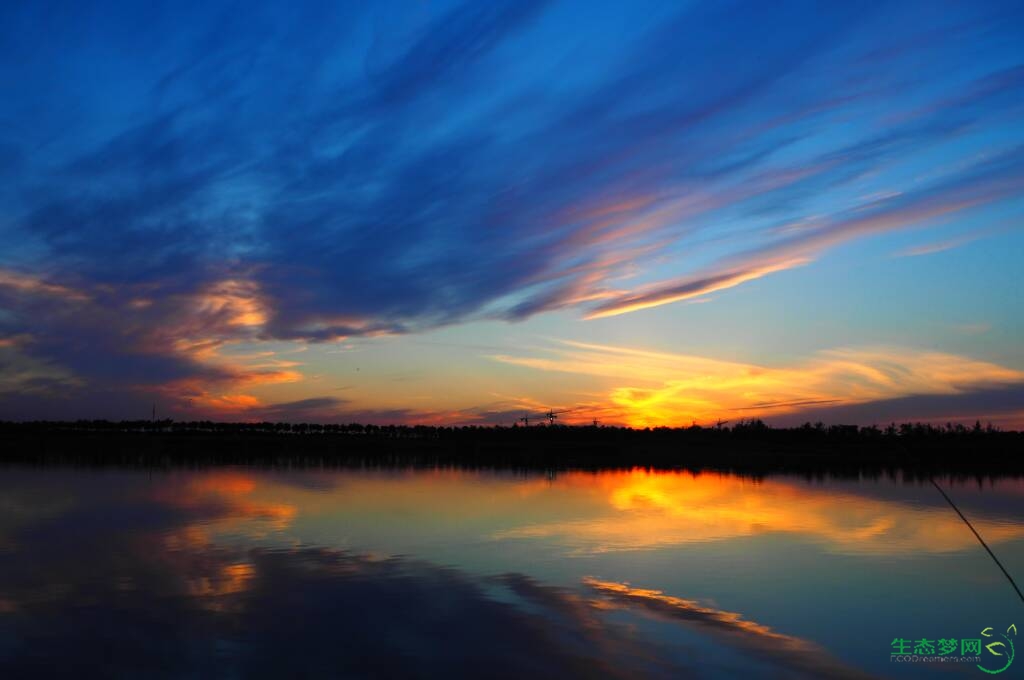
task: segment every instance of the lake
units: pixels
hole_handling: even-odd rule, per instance
[[[523,472],[446,469],[91,468],[10,466],[0,469],[0,677],[80,676],[145,677],[589,677],[985,677],[1007,661],[1011,644],[1024,621],[1024,607],[1001,571],[931,482],[900,478],[814,478],[643,470]],[[946,479],[937,479],[1019,583],[1024,577],[1024,478]],[[1019,678],[1024,658],[1001,675]]]

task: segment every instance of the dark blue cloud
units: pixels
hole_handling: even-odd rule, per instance
[[[962,422],[1004,416],[1014,416],[1024,411],[1024,385],[1015,384],[1007,386],[986,387],[966,390],[953,394],[922,394],[846,405],[812,408],[772,420],[781,424],[798,424],[810,421],[887,424],[891,422],[903,422],[919,420]]]
[[[698,3],[682,10],[531,1],[452,4],[426,10],[397,6],[327,3],[288,8],[278,3],[8,4],[0,9],[0,180],[0,267],[84,292],[90,302],[59,300],[22,287],[0,295],[0,334],[34,336],[23,350],[99,382],[162,381],[208,371],[175,344],[166,329],[215,342],[245,337],[322,340],[344,335],[409,332],[476,318],[521,319],[550,309],[593,304],[629,266],[654,267],[652,255],[675,258],[680,270],[695,243],[713,241],[736,254],[779,247],[774,229],[808,214],[808,203],[891,161],[926,151],[944,140],[1004,124],[1022,109],[1021,6],[956,4]],[[255,330],[195,309],[194,301],[225,280],[251,283],[267,315]],[[729,259],[702,278],[726,280],[736,269]],[[978,179],[953,172],[939,188]],[[753,219],[737,239],[730,225],[739,218]],[[992,181],[1019,176],[1011,162]]]

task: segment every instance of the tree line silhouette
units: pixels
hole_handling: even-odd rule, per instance
[[[66,421],[0,421],[0,432],[24,431],[103,432],[152,432],[175,433],[182,432],[323,435],[335,434],[358,435],[374,435],[399,438],[414,438],[456,436],[472,433],[476,435],[559,437],[598,432],[607,437],[626,433],[643,436],[650,433],[684,436],[688,434],[714,432],[724,436],[766,435],[805,438],[844,438],[857,437],[871,439],[882,437],[920,438],[985,437],[1022,437],[1022,432],[1001,430],[990,423],[983,426],[979,420],[971,427],[951,422],[941,425],[918,422],[891,423],[885,427],[814,423],[807,422],[797,427],[783,428],[770,426],[760,419],[740,420],[731,425],[722,421],[710,427],[697,424],[681,427],[664,426],[639,428],[601,424],[565,425],[538,424],[531,426],[507,425],[382,425],[355,423],[306,423],[272,422],[176,421],[172,419],[111,421],[102,419]]]
[[[809,424],[790,428],[774,428],[756,419],[712,426],[633,428],[603,425],[477,426],[381,425],[265,422],[251,423],[158,420],[110,421],[105,420],[0,422],[0,462],[156,466],[219,464],[275,465],[444,466],[538,469],[649,467],[729,470],[748,473],[795,472],[814,474],[883,474],[897,471],[926,477],[932,474],[1024,474],[1024,433],[981,425],[908,423],[873,426]]]

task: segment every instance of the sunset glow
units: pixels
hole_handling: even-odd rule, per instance
[[[628,471],[566,472],[551,481],[539,478],[512,484],[470,471],[436,471],[429,474],[363,475],[359,483],[343,493],[324,495],[315,488],[276,485],[266,478],[244,473],[209,473],[159,501],[191,509],[213,502],[224,507],[223,520],[190,527],[173,539],[184,544],[207,544],[215,537],[240,533],[252,536],[277,535],[283,540],[305,522],[337,516],[379,516],[384,512],[405,516],[425,502],[432,509],[416,521],[439,528],[460,523],[467,507],[487,508],[475,521],[508,525],[485,538],[500,545],[511,541],[556,540],[573,547],[572,555],[651,550],[785,533],[813,540],[829,552],[857,555],[884,555],[908,552],[940,554],[975,550],[977,540],[935,495],[936,504],[924,506],[882,498],[871,498],[831,488],[818,488],[783,479],[752,480],[730,475],[633,469]],[[976,516],[974,523],[992,545],[1024,539],[1024,526],[1009,515]],[[525,506],[560,513],[564,518],[533,523],[520,519]],[[999,494],[1024,497],[1024,484],[1008,480],[998,485]]]
[[[1024,4],[1018,0],[771,0],[334,0],[317,4],[278,0],[0,1],[0,632],[0,678],[396,678],[658,679],[979,677],[1011,668],[1024,589]]]
[[[1020,8],[1011,3],[891,4],[800,3],[733,7],[728,3],[590,4],[526,2],[339,4],[316,11],[258,2],[237,22],[230,7],[80,4],[58,12],[21,2],[4,6],[0,162],[0,419],[146,419],[402,424],[511,425],[556,409],[568,424],[683,426],[758,418],[772,425],[990,422],[1002,428],[1024,427],[1024,321],[1019,260],[1024,250],[1024,58]]]

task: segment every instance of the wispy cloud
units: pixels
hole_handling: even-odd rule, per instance
[[[1019,229],[1021,222],[1020,218],[1012,218],[988,228],[978,229],[952,237],[940,240],[908,247],[895,253],[893,257],[915,257],[929,255],[956,249],[985,238]]]
[[[716,267],[696,277],[654,286],[652,290],[638,294],[621,296],[604,303],[588,314],[588,318],[598,318],[634,311],[703,295],[805,264],[825,250],[859,237],[901,229],[1019,194],[1024,190],[1024,147],[977,164],[963,175],[917,191],[896,195],[859,205],[833,217],[804,226],[793,236],[732,257]],[[961,242],[948,242],[940,250],[958,246],[977,237],[969,237]]]
[[[794,258],[776,263],[725,272],[688,280],[666,287],[656,287],[652,291],[625,296],[603,304],[588,314],[586,318],[593,319],[617,315],[699,297],[715,292],[728,289],[746,282],[760,278],[769,274],[799,266],[809,261],[805,258]]]
[[[762,417],[772,419],[795,414],[814,419],[815,409],[857,405],[921,395],[955,395],[969,404],[972,394],[989,389],[1004,388],[1019,389],[1024,383],[1024,371],[950,354],[901,348],[838,349],[822,352],[809,360],[792,366],[769,366],[740,363],[696,356],[576,342],[563,342],[537,353],[522,356],[494,355],[495,360],[544,371],[576,373],[591,376],[607,386],[602,407],[603,418],[635,426],[688,425],[693,421],[710,424],[719,419]]]
[[[70,301],[87,301],[90,297],[85,293],[67,286],[49,282],[43,277],[32,274],[0,269],[0,288],[5,288],[14,293],[25,295],[41,295],[59,298]]]
[[[977,240],[978,236],[965,236],[909,247],[895,254],[896,257],[915,257],[934,254],[955,249]]]
[[[334,342],[346,337],[405,334],[478,319],[520,320],[561,308],[596,319],[722,292],[807,263],[856,239],[983,209],[1018,197],[1024,187],[1018,119],[1024,100],[1020,53],[997,45],[1019,43],[1020,7],[987,5],[875,5],[870,10],[796,0],[768,7],[726,2],[697,3],[655,15],[626,3],[595,14],[546,2],[470,2],[393,17],[387,5],[336,4],[316,12],[254,1],[241,16],[229,3],[183,4],[172,14],[147,5],[84,3],[58,13],[30,4],[0,8],[0,25],[8,26],[0,72],[11,93],[0,104],[0,223],[0,336],[34,335],[23,351],[96,387],[124,394],[127,385],[231,377],[212,357],[236,341]],[[942,147],[949,163],[934,168],[934,151]]]

